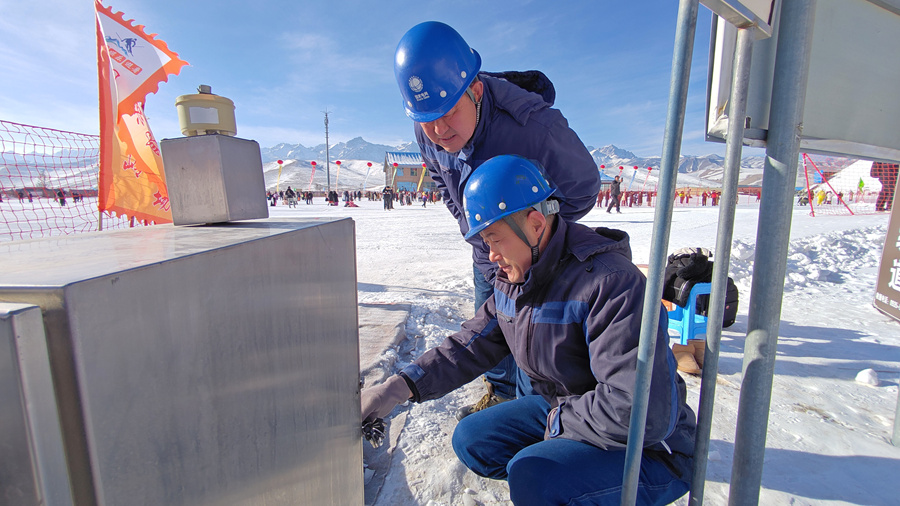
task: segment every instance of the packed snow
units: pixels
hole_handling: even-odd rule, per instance
[[[900,372],[900,324],[872,307],[876,276],[888,223],[888,215],[810,217],[804,207],[794,211],[760,500],[759,504],[843,504],[894,505],[900,496],[900,449],[890,444]],[[359,201],[359,208],[327,207],[319,197],[312,206],[270,208],[272,216],[349,216],[356,222],[359,304],[407,304],[410,308],[405,337],[398,346],[385,346],[379,357],[363,357],[363,363],[376,364],[362,373],[368,384],[378,383],[460,328],[461,323],[474,314],[471,249],[461,238],[456,222],[442,204],[396,206],[393,211],[383,211],[381,202]],[[485,389],[478,380],[438,400],[401,406],[390,416],[388,441],[378,450],[365,445],[367,505],[510,505],[506,483],[477,477],[459,462],[450,446],[456,408],[479,399]],[[729,488],[758,213],[756,204],[741,204],[736,211],[730,274],[741,290],[737,323],[723,331],[705,496],[706,504],[727,504]],[[668,251],[684,247],[715,248],[718,207],[675,208]],[[620,228],[630,233],[635,264],[648,263],[654,208],[623,208],[622,215],[610,215],[597,208],[580,221],[587,225]],[[686,375],[691,406],[698,409],[700,378]],[[687,495],[674,504],[687,505]]]

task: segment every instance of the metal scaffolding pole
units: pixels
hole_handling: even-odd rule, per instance
[[[739,403],[729,501],[730,506],[758,505],[772,387],[791,222],[793,189],[795,184],[810,54],[815,0],[790,0],[781,5],[765,163],[748,320],[748,332],[745,345],[741,391]]]
[[[731,94],[729,100],[729,118],[726,142],[725,168],[721,204],[719,215],[709,310],[708,315],[722,315],[724,310],[736,205],[747,103],[753,44],[756,36],[752,27],[738,29],[737,42],[734,54],[734,64]],[[693,506],[702,506],[704,491],[716,385],[719,350],[723,321],[719,318],[709,317],[707,325],[705,361],[703,366],[694,453],[693,472],[689,504]]]
[[[895,415],[893,431],[892,440],[892,445],[900,447],[900,388],[898,388],[898,398]]]
[[[669,98],[661,161],[657,207],[655,213],[647,285],[644,298],[634,397],[628,435],[621,502],[623,506],[636,505],[638,482],[643,446],[651,376],[658,330],[663,274],[666,259],[674,202],[674,194],[680,153],[699,0],[680,0],[678,11]]]
[[[330,164],[329,141],[329,134],[328,127],[329,123],[328,118],[328,112],[324,111],[325,117],[324,122],[325,126],[326,146],[326,178],[327,182],[326,191],[326,200],[330,197],[331,188],[330,171]]]

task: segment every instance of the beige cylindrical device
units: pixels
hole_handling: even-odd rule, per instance
[[[221,134],[231,136],[235,136],[237,132],[234,111],[234,104],[230,99],[213,94],[209,85],[199,85],[197,94],[177,96],[176,104],[181,132],[187,137],[209,134]]]

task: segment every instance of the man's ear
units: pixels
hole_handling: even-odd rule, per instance
[[[483,94],[483,82],[480,80],[476,80],[478,81],[473,82],[471,86],[472,91],[475,97],[476,102],[480,102],[482,98]]]
[[[547,225],[547,221],[545,216],[539,211],[531,210],[526,217],[526,223],[528,227],[534,235],[535,238],[539,237]]]

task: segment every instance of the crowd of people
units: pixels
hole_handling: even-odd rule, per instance
[[[323,198],[326,204],[334,206],[342,205],[346,207],[359,207],[356,203],[364,199],[368,201],[384,201],[385,210],[393,209],[395,203],[404,206],[420,205],[425,208],[428,203],[440,202],[441,198],[439,193],[431,190],[421,191],[415,191],[403,189],[395,190],[387,185],[382,191],[368,190],[344,190],[340,192],[336,190],[324,191],[297,191],[288,186],[286,190],[266,191],[266,199],[270,206],[285,205],[289,207],[296,207],[301,199],[307,205],[313,204],[316,197]]]
[[[632,191],[620,189],[621,182],[616,175],[615,180],[606,188],[600,191],[597,197],[596,207],[606,207],[609,213],[614,206],[619,213],[621,207],[634,207],[651,206],[657,197],[657,191],[643,190]],[[699,191],[689,188],[676,190],[675,198],[676,204],[688,206],[692,205],[707,206],[718,206],[721,196],[721,190],[704,189]]]
[[[48,198],[52,197],[54,201],[61,206],[66,206],[68,197],[74,203],[83,202],[84,196],[80,191],[71,191],[67,193],[65,189],[58,189],[54,190],[47,188],[41,188],[39,196],[35,196],[31,190],[17,189],[13,192],[19,202],[26,202],[34,203],[36,198],[46,197]],[[4,202],[4,192],[0,190],[0,203]]]

